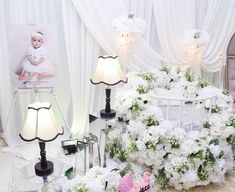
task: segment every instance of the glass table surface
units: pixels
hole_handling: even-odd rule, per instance
[[[64,176],[66,171],[71,168],[71,166],[56,159],[48,159],[53,162],[54,166],[54,172],[50,175],[46,177],[40,177],[36,175],[34,169],[34,165],[40,160],[36,160],[32,161],[23,167],[18,169],[16,167],[14,170],[13,176],[11,184],[10,189],[11,192],[34,192],[59,191],[54,189],[53,190],[52,184],[54,181],[63,176]]]

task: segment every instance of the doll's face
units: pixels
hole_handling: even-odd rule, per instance
[[[37,36],[33,36],[31,39],[32,45],[35,49],[40,48],[43,42],[41,37]]]

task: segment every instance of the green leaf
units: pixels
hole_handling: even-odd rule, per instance
[[[212,138],[209,142],[210,146],[211,144],[218,145],[219,145],[219,139],[217,138],[213,139]]]
[[[206,128],[210,129],[211,127],[210,123],[208,122],[210,121],[206,121],[203,125],[204,128]]]
[[[144,124],[148,126],[158,126],[159,125],[159,121],[153,118],[155,117],[153,115],[149,115],[151,116],[146,117],[143,121]]]
[[[127,173],[131,171],[132,171],[132,167],[130,163],[128,163],[125,168],[120,171],[120,174],[122,177]]]
[[[165,188],[169,186],[168,185],[169,180],[166,176],[164,168],[162,168],[162,169],[158,171],[158,175],[156,176],[155,177],[158,183],[160,184],[161,188]]]
[[[172,138],[170,140],[171,148],[180,148],[180,143],[178,139]]]
[[[225,95],[229,96],[230,94],[228,90],[224,89],[222,93]]]
[[[198,175],[197,173],[198,178],[202,181],[207,180],[209,176],[208,172],[206,171],[202,165],[200,165],[198,169]]]
[[[199,150],[198,152],[190,154],[188,157],[190,159],[199,158],[197,159],[203,160],[205,156],[204,153],[204,151],[203,150]]]
[[[210,165],[209,166],[213,165],[216,161],[216,160],[210,150],[207,148],[206,151],[204,165],[206,166]]]
[[[235,145],[235,136],[234,135],[230,135],[230,136],[226,138],[226,141],[231,145]]]
[[[177,166],[177,172],[181,173],[182,174],[186,173],[189,169],[189,166],[185,163],[181,164],[178,168]]]

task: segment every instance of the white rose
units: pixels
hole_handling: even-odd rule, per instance
[[[147,149],[146,148],[145,143],[141,140],[138,139],[136,142],[136,145],[139,151],[143,151]]]

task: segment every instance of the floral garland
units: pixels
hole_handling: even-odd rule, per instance
[[[117,192],[118,190],[119,185],[119,181],[121,177],[119,173],[119,171],[108,169],[110,168],[103,168],[96,166],[87,171],[88,172],[84,175],[76,175],[76,177],[70,180],[66,177],[62,177],[56,181],[56,188],[58,191],[69,192],[105,192],[103,191],[112,192]]]
[[[220,183],[224,182],[224,175],[233,168],[233,154],[231,146],[235,144],[235,116],[231,114],[232,98],[228,93],[211,86],[205,81],[199,78],[188,70],[183,70],[163,66],[158,71],[144,72],[139,73],[129,78],[129,82],[118,91],[114,106],[120,115],[117,121],[109,121],[106,131],[108,139],[107,150],[110,157],[123,162],[134,162],[151,172],[155,177],[157,185],[163,188],[170,186],[174,187],[179,190],[186,189],[199,185],[206,185],[210,183]],[[157,89],[176,90],[179,97],[192,98],[199,98],[206,94],[217,94],[216,102],[212,109],[212,115],[204,124],[203,128],[199,131],[195,130],[188,132],[181,128],[174,127],[172,123],[164,119],[161,108],[157,106],[153,99],[151,99],[151,92]],[[210,107],[211,103],[207,103],[206,108]]]
[[[104,168],[96,166],[88,170],[88,172],[84,175],[76,175],[76,177],[72,179],[69,179],[65,176],[64,176],[60,178],[55,182],[55,186],[56,190],[66,192],[105,192],[103,191],[110,192],[118,192],[120,187],[120,181],[123,176],[128,173],[133,173],[133,185],[139,183],[143,178],[143,174],[144,170],[141,167],[131,163],[122,163],[118,165],[117,166],[114,162],[112,163],[116,165],[115,166],[111,166],[108,168]],[[157,190],[157,188],[153,186],[155,179],[153,175],[150,178],[150,184],[152,189]]]

